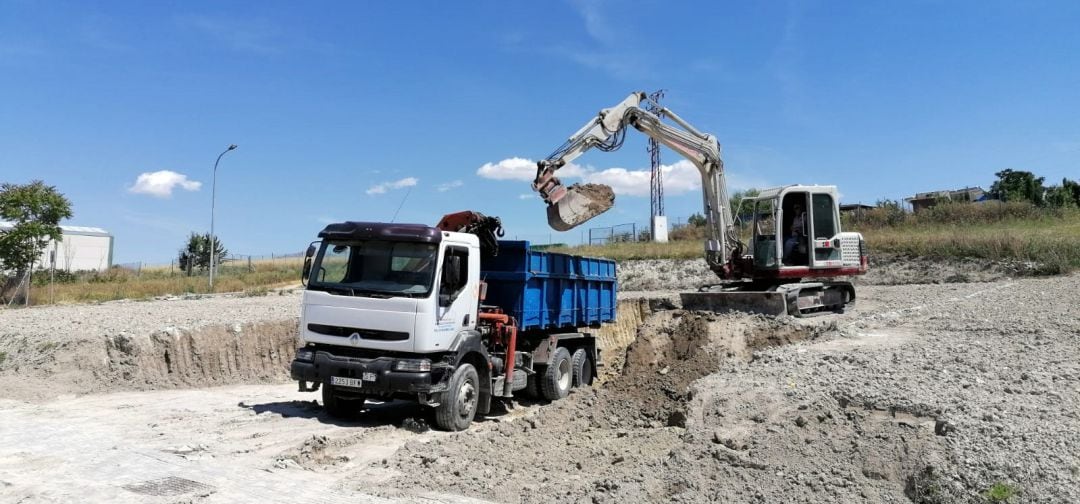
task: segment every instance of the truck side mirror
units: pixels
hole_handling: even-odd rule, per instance
[[[316,253],[316,248],[314,244],[310,244],[305,253],[305,257],[302,270],[302,279],[301,277],[302,284],[306,286],[311,272],[313,255]]]

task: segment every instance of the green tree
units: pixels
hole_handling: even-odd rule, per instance
[[[180,250],[178,258],[179,267],[190,276],[195,271],[205,272],[209,269],[211,254],[211,239],[209,233],[199,234],[192,232],[189,237],[184,247]],[[215,264],[220,265],[228,252],[221,243],[219,238],[215,236],[214,241]]]
[[[1040,206],[1044,204],[1044,197],[1045,189],[1043,185],[1045,177],[1036,177],[1032,172],[1006,169],[995,173],[998,180],[993,183],[990,190],[992,196],[1003,201],[1027,201]]]
[[[705,227],[707,224],[707,219],[702,214],[698,213],[694,213],[688,217],[687,222],[688,225],[694,227]]]
[[[0,184],[0,219],[8,221],[12,224],[11,229],[0,232],[0,271],[14,272],[18,277],[28,271],[50,241],[60,239],[62,235],[59,222],[73,215],[69,201],[52,186],[47,186],[41,181],[33,181],[24,185],[8,183]]]
[[[1080,183],[1064,178],[1063,179],[1061,185],[1050,186],[1046,192],[1046,203],[1051,206],[1056,207],[1080,207]]]

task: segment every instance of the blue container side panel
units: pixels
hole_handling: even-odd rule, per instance
[[[500,255],[482,260],[481,276],[488,284],[486,304],[498,306],[518,320],[522,330],[570,328],[580,327],[614,321],[616,314],[616,288],[615,263],[610,260],[531,250],[527,241],[500,241]]]

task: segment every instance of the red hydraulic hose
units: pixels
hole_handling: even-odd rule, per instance
[[[510,397],[512,394],[513,374],[515,361],[516,343],[516,336],[517,332],[516,321],[511,317],[508,329],[509,335],[507,346],[507,353],[503,397]]]
[[[515,319],[504,313],[496,313],[482,312],[477,315],[482,320],[489,320],[497,323],[499,328],[507,331],[508,337],[506,342],[507,350],[507,356],[505,362],[504,377],[504,385],[503,396],[508,397],[512,395],[513,373],[515,361],[517,328]]]

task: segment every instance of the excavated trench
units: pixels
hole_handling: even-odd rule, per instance
[[[830,335],[838,330],[833,318],[803,320],[734,313],[722,314],[679,310],[663,300],[642,300],[633,311],[621,305],[622,315],[635,319],[634,336],[610,334],[604,362],[608,365],[600,386],[574,391],[568,398],[528,412],[521,418],[496,416],[473,429],[423,442],[409,442],[383,465],[401,471],[393,486],[477,496],[503,502],[809,502],[834,501],[931,502],[922,496],[938,490],[926,467],[941,467],[941,438],[935,435],[935,420],[926,413],[807,389],[811,377],[791,375],[772,348]]]
[[[119,334],[69,336],[58,342],[54,339],[11,338],[4,342],[5,363],[0,369],[0,386],[5,397],[26,400],[44,399],[60,395],[210,386],[230,384],[283,382],[288,379],[288,368],[297,344],[297,319],[290,319],[226,325],[216,324],[193,327],[170,327],[142,334],[124,332]]]
[[[692,460],[703,442],[705,450],[716,445],[699,431],[703,428],[695,411],[695,381],[716,372],[725,361],[748,362],[756,350],[815,337],[834,326],[743,314],[716,314],[678,310],[664,300],[642,300],[620,305],[620,316],[635,320],[632,333],[616,325],[616,334],[603,334],[606,369],[601,384],[590,389],[575,390],[567,399],[547,405],[519,420],[498,422],[430,442],[406,444],[388,464],[404,473],[395,483],[404,486],[420,485],[430,490],[481,496],[498,501],[538,502],[590,500],[668,501],[681,491],[672,472],[694,473],[707,476],[716,472]],[[718,459],[706,456],[711,465]]]
[[[106,339],[105,348],[108,357],[107,376],[117,377],[136,388],[196,387],[240,383],[283,381],[288,379],[288,369],[297,345],[297,322],[293,320],[207,326],[195,329],[169,328],[144,336],[119,335]]]

